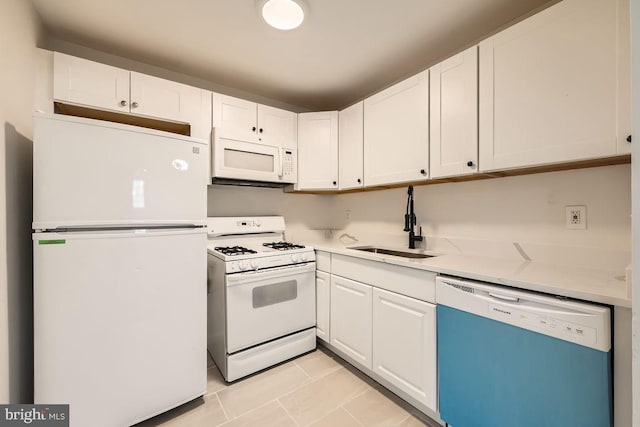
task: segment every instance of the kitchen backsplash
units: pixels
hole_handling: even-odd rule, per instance
[[[415,187],[415,208],[418,225],[423,227],[427,249],[443,252],[457,252],[578,265],[622,269],[629,263],[631,242],[630,165],[620,165],[477,181],[421,186]],[[406,246],[408,237],[403,230],[406,201],[406,188],[336,195],[313,195],[287,194],[278,189],[245,188],[216,186],[209,188],[208,216],[253,215],[285,215],[289,239],[327,241],[347,245],[376,243],[397,247]],[[587,230],[570,230],[565,227],[565,206],[586,205]]]

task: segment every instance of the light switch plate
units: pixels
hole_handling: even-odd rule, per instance
[[[566,229],[587,229],[586,205],[575,205],[573,206],[566,206]]]

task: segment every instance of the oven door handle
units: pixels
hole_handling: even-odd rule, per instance
[[[226,282],[227,286],[240,285],[253,282],[277,278],[292,276],[315,271],[316,267],[316,262],[310,262],[301,265],[277,267],[264,270],[258,270],[232,274],[226,275]]]

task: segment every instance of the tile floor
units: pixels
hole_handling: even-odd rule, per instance
[[[321,348],[313,352],[229,385],[225,382],[211,359],[208,371],[208,391],[206,396],[139,424],[135,427],[213,427],[217,426],[232,427],[297,427],[309,426],[316,427],[403,427],[438,426],[435,422],[429,421],[416,410],[347,364],[328,350]]]

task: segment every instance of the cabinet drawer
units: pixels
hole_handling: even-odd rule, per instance
[[[316,251],[316,266],[317,270],[328,272],[331,272],[331,254],[328,252],[320,251]]]
[[[336,254],[332,254],[331,261],[331,270],[332,274],[366,283],[370,285],[428,302],[435,302],[435,281],[436,273],[423,270],[400,266],[353,257]]]

